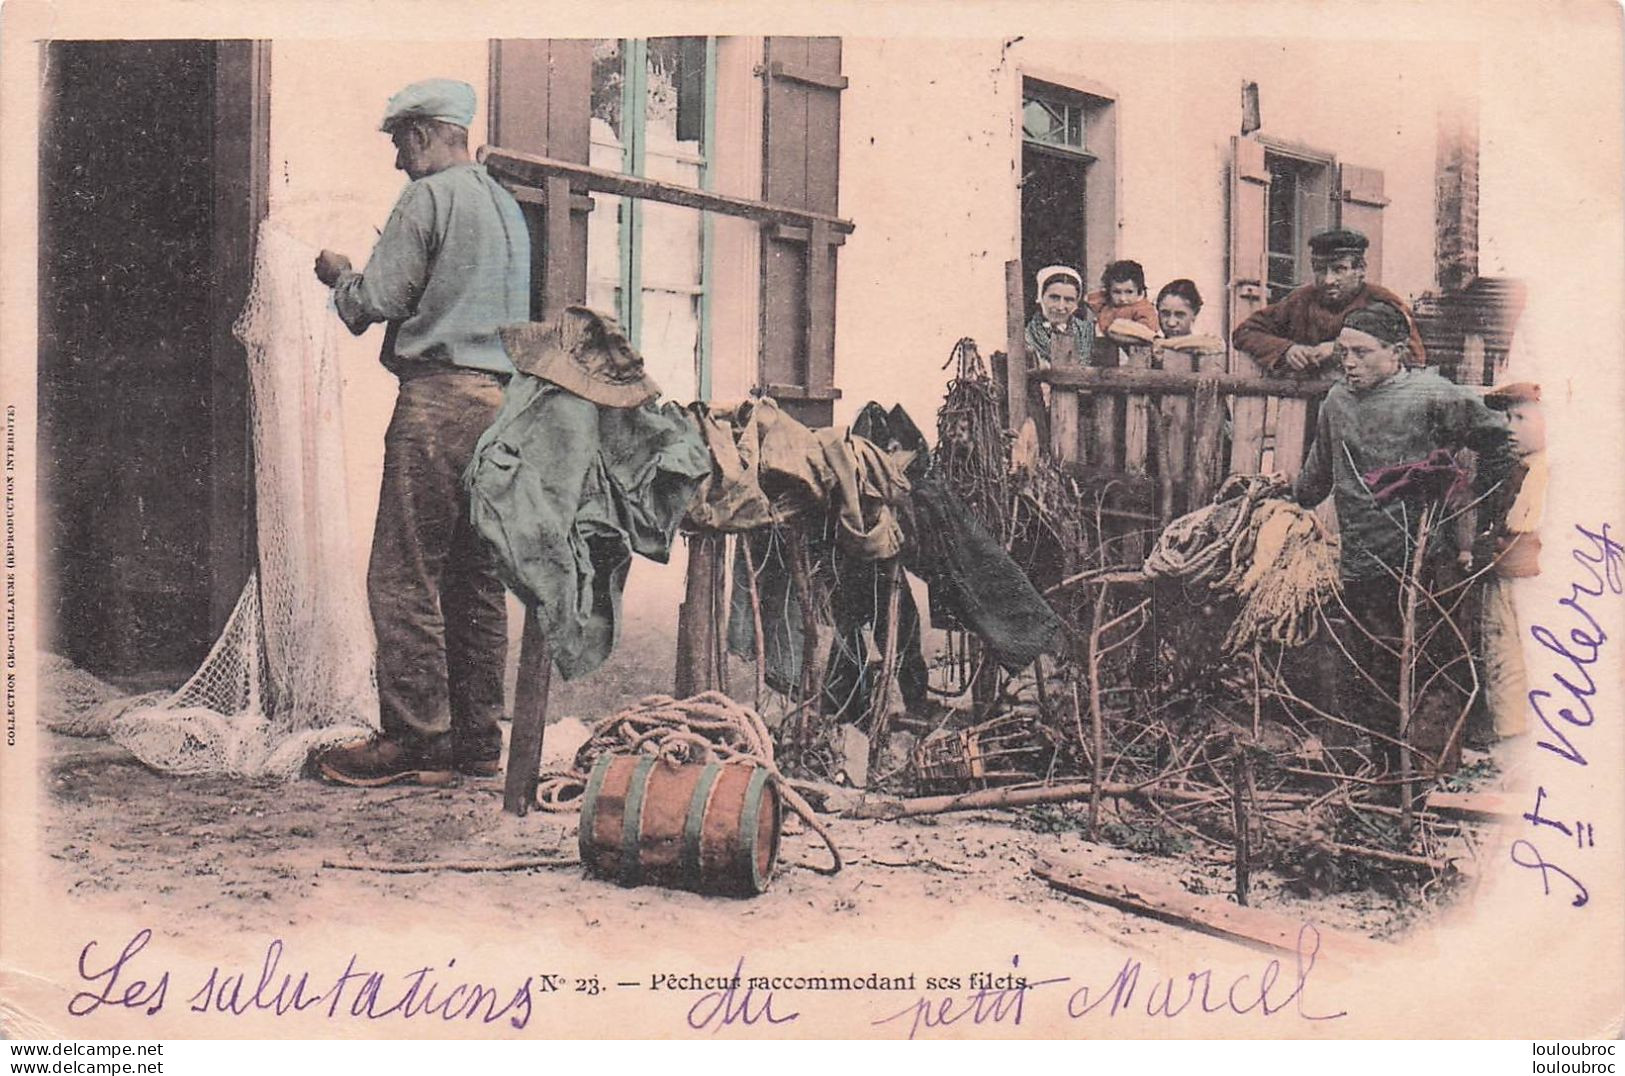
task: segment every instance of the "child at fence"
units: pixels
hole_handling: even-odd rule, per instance
[[[1538,385],[1525,382],[1501,386],[1485,394],[1485,405],[1506,414],[1511,433],[1511,447],[1520,464],[1507,484],[1504,514],[1491,511],[1491,524],[1484,536],[1483,554],[1493,558],[1483,586],[1481,621],[1486,721],[1472,729],[1471,739],[1484,744],[1528,731],[1526,675],[1522,655],[1523,637],[1512,601],[1512,580],[1539,575],[1540,542],[1538,528],[1544,506],[1546,484],[1545,427]]]
[[[1096,317],[1098,333],[1118,344],[1147,344],[1154,338],[1160,328],[1156,307],[1147,299],[1144,269],[1137,261],[1119,260],[1108,265],[1102,275],[1102,290],[1090,294],[1084,301]]]
[[[1155,305],[1160,331],[1156,344],[1159,348],[1190,352],[1223,351],[1222,341],[1212,335],[1194,333],[1194,323],[1203,306],[1202,298],[1194,282],[1188,279],[1180,278],[1169,282],[1159,291]]]

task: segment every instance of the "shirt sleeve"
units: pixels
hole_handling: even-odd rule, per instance
[[[412,316],[427,283],[432,252],[435,213],[432,194],[426,186],[415,183],[408,186],[397,203],[362,272],[342,272],[333,290],[337,313],[353,334],[359,335],[373,322],[400,321]]]
[[[1288,337],[1290,316],[1287,307],[1287,300],[1261,308],[1250,315],[1233,331],[1232,342],[1237,348],[1255,359],[1267,372],[1274,373],[1281,369],[1286,351],[1295,343]]]
[[[1323,405],[1317,418],[1315,437],[1308,456],[1295,482],[1294,495],[1299,505],[1309,508],[1319,505],[1331,493],[1333,478],[1331,438],[1326,410]]]
[[[1144,300],[1134,305],[1131,319],[1145,326],[1155,332],[1160,332],[1160,322],[1157,315],[1155,306],[1148,301]]]

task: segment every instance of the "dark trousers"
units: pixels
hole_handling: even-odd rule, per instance
[[[495,417],[503,396],[500,383],[492,376],[450,367],[404,376],[386,438],[382,486],[368,573],[368,595],[378,647],[377,668],[382,728],[386,736],[423,747],[451,733],[450,747],[461,757],[484,759],[500,756],[507,635],[504,587],[495,575],[493,555],[473,529],[461,479],[479,437]]]
[[[1403,641],[1402,595],[1398,582],[1386,579],[1344,581],[1343,600],[1357,624],[1344,620],[1335,627],[1354,664],[1345,661],[1336,685],[1343,715],[1372,731],[1395,740],[1400,739],[1400,715],[1397,703]],[[1403,739],[1412,746],[1413,770],[1452,772],[1459,764],[1460,735],[1452,742],[1471,681],[1470,654],[1436,609],[1420,600],[1414,620],[1416,651],[1410,721]],[[1426,585],[1440,591],[1455,579],[1445,568],[1430,572]],[[1391,769],[1398,768],[1399,748],[1382,741],[1382,754]],[[1456,628],[1467,631],[1458,615]]]

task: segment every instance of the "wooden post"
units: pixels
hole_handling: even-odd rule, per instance
[[[1006,353],[1007,357],[1006,388],[1010,429],[1019,433],[1027,418],[1027,358],[1025,350],[1025,302],[1023,269],[1019,259],[1005,262],[1006,318]]]
[[[1100,662],[1100,642],[1110,586],[1110,581],[1101,580],[1093,611],[1090,633],[1087,644],[1087,669],[1092,740],[1092,768],[1088,831],[1089,839],[1096,840],[1104,771],[1104,727]]]
[[[887,625],[882,646],[882,661],[879,675],[872,689],[869,704],[870,747],[868,767],[869,785],[873,783],[883,761],[889,732],[888,721],[890,694],[898,663],[899,624],[901,588],[907,584],[903,578],[899,561],[893,558],[886,569],[886,593]]]
[[[679,608],[674,693],[679,698],[688,698],[703,691],[717,689],[715,670],[716,638],[715,597],[717,542],[720,536],[709,532],[699,532],[692,535],[688,543],[688,559],[684,600]]]
[[[1247,761],[1244,748],[1237,748],[1232,775],[1232,798],[1234,829],[1234,848],[1235,892],[1238,905],[1246,907],[1248,902],[1250,863],[1250,844],[1249,821],[1246,803],[1247,777]]]
[[[540,766],[552,664],[549,645],[536,622],[534,612],[527,608],[522,635],[504,792],[504,812],[525,816],[534,800]],[[544,320],[560,311],[572,299],[570,261],[564,253],[572,249],[571,189],[568,178],[550,176],[544,183],[545,196],[543,249],[546,253],[545,278],[542,283],[538,314]]]
[[[1412,716],[1419,703],[1415,693],[1420,644],[1417,637],[1417,605],[1435,512],[1434,506],[1429,506],[1421,513],[1410,566],[1402,582],[1402,634],[1399,658],[1399,681],[1397,686],[1398,732],[1400,759],[1402,833],[1408,842],[1414,834],[1414,799],[1415,775],[1412,758]]]
[[[1175,496],[1187,489],[1188,476],[1192,473],[1191,440],[1193,421],[1193,405],[1191,399],[1182,394],[1167,394],[1162,397],[1161,408],[1163,418],[1164,446],[1158,453],[1159,469],[1166,453],[1167,464],[1164,489],[1173,491]],[[1191,374],[1196,369],[1197,356],[1178,350],[1162,348],[1155,353],[1161,356],[1162,369]],[[1177,514],[1190,511],[1196,505],[1187,502],[1177,503],[1170,496],[1162,509],[1165,522]],[[1218,371],[1222,371],[1223,358],[1218,359]]]
[[[534,801],[538,779],[546,719],[552,660],[549,646],[532,610],[527,609],[525,614],[505,780],[503,808],[507,813],[524,816]]]
[[[800,530],[792,530],[788,544],[789,562],[802,618],[800,700],[795,713],[791,739],[795,757],[799,758],[811,744],[811,731],[821,712],[825,673],[826,657],[818,628],[819,612],[806,537]]]
[[[546,199],[544,211],[546,263],[544,280],[542,284],[542,320],[549,318],[568,306],[570,267],[564,252],[571,250],[572,230],[570,181],[566,178],[553,176],[546,179],[544,188]]]

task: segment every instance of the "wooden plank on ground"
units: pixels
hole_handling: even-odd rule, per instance
[[[1307,925],[1318,931],[1319,953],[1336,952],[1339,956],[1378,959],[1395,955],[1397,951],[1383,943],[1267,910],[1235,905],[1222,898],[1197,896],[1163,882],[1129,872],[1064,860],[1034,868],[1037,875],[1058,890],[1145,916],[1267,951],[1293,953],[1314,951],[1314,935],[1303,935]]]
[[[1427,808],[1445,817],[1477,821],[1503,821],[1521,816],[1533,801],[1528,799],[1516,800],[1507,794],[1474,792],[1462,793],[1431,792],[1427,800]]]

